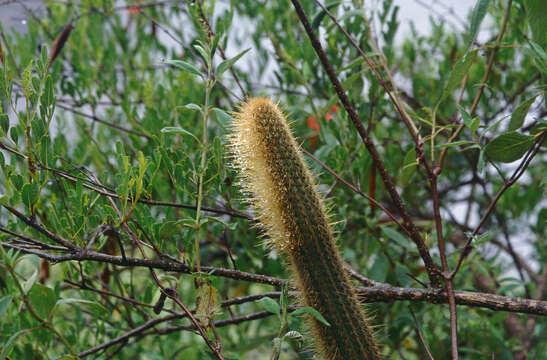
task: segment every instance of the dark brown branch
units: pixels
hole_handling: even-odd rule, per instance
[[[78,356],[82,358],[99,351],[104,350],[119,343],[127,341],[130,338],[135,336],[152,334],[153,333],[143,333],[147,330],[161,323],[173,320],[187,317],[187,314],[178,312],[174,314],[168,315],[160,318],[152,319],[116,338],[110,340],[102,344],[82,352]],[[257,319],[269,316],[274,314],[267,311],[262,311],[255,313],[233,318],[229,320],[221,320],[214,323],[215,328]],[[228,300],[222,301],[221,307],[227,307],[231,305],[255,301],[265,297],[276,298],[280,298],[281,292],[266,293],[242,297],[233,298]],[[195,327],[191,325],[185,325],[181,326],[174,326],[154,331],[153,334],[165,334],[176,331],[185,330],[194,331]],[[289,311],[292,311],[297,307],[293,306],[289,306]],[[192,309],[190,313],[195,313],[197,309]]]
[[[123,301],[131,304],[151,308],[155,306],[150,304],[149,304],[138,301],[137,300],[108,291],[99,289],[83,284],[75,282],[68,280],[64,280],[65,282],[73,287],[76,287],[82,290],[86,290],[94,292],[99,294],[105,296],[113,297]],[[166,311],[174,313],[172,310],[163,309]]]
[[[116,265],[129,267],[134,266],[157,269],[174,272],[183,273],[194,273],[197,269],[189,265],[180,262],[152,259],[128,258],[125,260],[120,256],[115,256],[88,250],[66,255],[53,255],[46,253],[13,245],[5,242],[0,242],[2,246],[15,249],[25,253],[33,254],[46,259],[53,263],[57,263],[69,261],[94,261]],[[280,286],[287,281],[273,277],[228,269],[205,266],[201,266],[201,271],[208,274],[218,276],[240,280],[266,284],[274,286]]]
[[[0,241],[1,246],[18,250],[24,253],[31,253],[55,263],[67,261],[94,261],[129,267],[134,266],[158,269],[181,273],[195,273],[195,268],[185,264],[171,261],[131,258],[127,258],[125,264],[121,256],[114,256],[91,251],[82,252],[61,256],[57,256],[34,250],[27,249]],[[455,298],[457,304],[503,311],[525,313],[547,316],[547,301],[524,299],[476,292],[462,291],[455,291]],[[357,292],[364,302],[390,302],[398,300],[421,301],[435,304],[446,303],[448,299],[446,292],[438,289],[422,289],[394,287],[388,284],[376,282],[360,276],[373,286],[369,287],[357,286]],[[288,280],[263,275],[228,269],[205,266],[201,266],[202,272],[210,273],[211,275],[252,282],[266,284],[278,287],[284,284]],[[233,304],[246,302],[245,297],[232,299]],[[269,297],[274,297],[278,293],[267,293]]]
[[[458,360],[459,356],[458,348],[457,325],[457,314],[456,301],[454,291],[453,279],[449,275],[450,270],[447,261],[445,240],[443,234],[442,221],[440,211],[440,201],[438,191],[438,177],[437,173],[429,173],[429,179],[433,204],[435,227],[437,236],[437,240],[441,261],[443,276],[447,292],[448,298],[450,321],[451,356],[453,360]]]
[[[75,245],[69,242],[50,232],[50,231],[39,225],[13,208],[7,205],[3,204],[2,206],[17,217],[28,225],[41,233],[58,244],[63,246],[70,250],[74,251],[78,249]]]
[[[466,291],[454,291],[456,304],[474,307],[486,308],[497,311],[503,311],[529,314],[547,316],[547,301],[534,300],[530,299],[515,298],[492,294]],[[388,284],[384,284],[371,287],[358,287],[357,292],[363,302],[389,302],[398,300],[419,301],[423,301],[433,304],[448,303],[448,294],[444,291],[433,289],[425,289],[405,288],[395,287]]]
[[[19,239],[13,239],[13,241],[24,243],[31,244],[38,247],[39,249],[44,250],[63,251],[67,251],[67,247],[58,246],[49,244],[39,241],[11,231],[10,230],[0,226],[0,231],[10,235],[14,236]]]
[[[89,349],[78,354],[78,358],[83,358],[94,353],[108,348],[121,342],[125,342],[130,338],[141,333],[146,330],[163,322],[172,320],[181,317],[183,313],[174,314],[159,318],[152,319],[141,325],[134,328],[120,336],[104,343],[100,345]]]
[[[222,327],[230,325],[236,325],[245,322],[258,319],[264,318],[275,314],[268,311],[261,311],[238,317],[235,317],[231,319],[215,321],[215,327]],[[170,326],[163,329],[158,330],[158,333],[163,334],[167,334],[175,331],[186,330],[195,330],[191,325],[182,325],[180,326]],[[287,307],[287,311],[291,312],[297,309],[297,306],[291,305]]]
[[[438,275],[439,271],[437,266],[434,262],[423,240],[405,207],[401,198],[397,191],[393,182],[375,146],[364,127],[344,90],[340,81],[326,55],[319,40],[315,34],[302,6],[298,0],[291,0],[293,5],[300,20],[303,25],[312,45],[322,64],[342,104],[346,110],[353,124],[356,128],[364,144],[372,157],[386,188],[404,220],[404,225],[410,232],[412,241],[417,245],[421,257],[424,262],[430,281],[434,287],[440,287],[440,281]]]

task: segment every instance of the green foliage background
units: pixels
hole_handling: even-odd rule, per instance
[[[199,264],[288,279],[284,261],[261,244],[261,235],[241,194],[224,146],[231,113],[245,95],[270,95],[286,109],[301,145],[343,178],[366,192],[374,186],[374,197],[397,216],[394,205],[379,177],[374,177],[372,160],[354,129],[288,1],[183,2],[167,1],[148,7],[145,2],[83,1],[45,1],[45,16],[29,22],[29,33],[21,35],[2,28],[0,190],[1,263],[0,284],[0,347],[3,355],[14,359],[67,358],[117,337],[151,319],[160,291],[146,267],[113,266],[94,261],[65,261],[49,265],[50,276],[40,285],[41,266],[39,256],[13,250],[17,247],[63,256],[71,251],[24,242],[16,233],[56,247],[51,237],[29,224],[36,224],[77,247],[106,252],[115,236],[104,235],[104,226],[116,228],[127,257],[143,257],[123,223],[145,244],[147,258],[170,260],[163,253],[191,265]],[[393,41],[398,28],[398,8],[389,2],[331,2],[328,7],[386,78],[384,61],[393,75],[406,109],[423,138],[426,159],[438,161],[442,149],[448,149],[439,181],[440,203],[450,268],[455,267],[460,249],[497,193],[533,144],[544,139],[546,54],[545,5],[538,1],[510,1],[509,18],[503,37],[496,43],[508,4],[507,0],[478,1],[465,32],[456,32],[441,20],[431,18],[432,32],[425,36],[411,30],[400,43]],[[474,250],[464,262],[454,282],[455,289],[545,300],[547,245],[545,189],[545,148],[541,148],[520,180],[505,191],[473,242]],[[385,92],[359,54],[313,0],[302,2],[361,120],[368,129],[392,178],[435,261],[440,264],[428,177],[417,161],[414,143]],[[389,218],[308,158],[329,201],[344,259],[360,273],[373,280],[401,287],[421,287],[429,281],[415,245]],[[530,316],[462,306],[458,308],[460,355],[467,359],[541,359],[547,352],[547,320],[536,317],[531,328],[526,328]],[[417,359],[425,357],[409,307],[414,311],[426,342],[436,359],[448,358],[450,347],[448,306],[408,301],[387,301],[368,304],[385,359]],[[281,358],[311,358],[310,342],[300,316],[268,317],[217,328],[226,358],[242,359],[269,358],[274,348],[281,349]],[[176,289],[186,306],[194,307],[205,286],[211,292],[211,305],[201,315],[218,321],[265,310],[276,312],[277,300],[246,303],[219,309],[218,300],[274,291],[273,286],[208,274],[185,274],[156,270],[162,284]],[[93,357],[139,359],[200,359],[212,356],[203,339],[191,331],[169,330],[189,323],[186,318],[160,324]],[[56,38],[70,22],[73,27],[58,56],[49,65]],[[481,85],[492,51],[497,51],[483,93],[471,115],[470,110]],[[74,286],[80,283],[133,299],[146,307]],[[231,58],[249,48],[237,61],[224,62],[216,43]],[[526,259],[512,249],[515,244],[532,249]],[[461,122],[466,125],[458,138],[449,140],[451,133]],[[106,267],[112,274],[108,284],[100,283]],[[479,27],[487,42],[473,42]],[[181,311],[169,298],[164,309]],[[16,209],[30,222],[25,222],[8,209]],[[301,332],[284,338],[280,330]],[[205,279],[208,283],[197,290],[195,284]],[[481,25],[480,10],[488,16]]]

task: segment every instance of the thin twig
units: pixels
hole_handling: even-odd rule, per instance
[[[54,234],[45,228],[36,223],[31,219],[25,216],[15,209],[5,204],[1,205],[17,217],[28,225],[41,233],[55,242],[63,246],[72,251],[78,250],[77,246],[70,242],[65,240]]]
[[[337,179],[339,181],[355,192],[363,197],[379,208],[391,219],[410,237],[412,237],[410,233],[406,228],[390,211],[377,201],[375,199],[364,193],[356,186],[348,182],[339,175],[324,163],[313,155],[303,148],[300,148],[302,152],[311,158]]]
[[[537,139],[528,151],[519,165],[515,170],[511,178],[504,182],[504,184],[490,203],[487,209],[480,220],[478,225],[475,228],[462,249],[456,266],[449,276],[449,277],[453,278],[461,266],[464,259],[468,256],[472,249],[470,245],[474,236],[478,234],[479,231],[505,191],[515,183],[525,171],[534,157],[539,151],[546,136],[547,131],[543,131],[543,133],[538,135]]]
[[[71,112],[75,114],[92,120],[127,133],[135,135],[146,138],[151,141],[152,137],[144,133],[135,130],[129,129],[113,123],[101,119],[96,116],[87,114],[77,110],[71,107],[57,103],[56,106],[63,109]]]
[[[434,360],[434,359],[422,333],[418,322],[413,310],[411,306],[409,306],[409,309],[414,321],[415,325],[415,329],[427,355],[430,360]]]

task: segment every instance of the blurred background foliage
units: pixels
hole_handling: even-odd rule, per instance
[[[146,257],[157,258],[161,252],[188,264],[199,264],[288,279],[284,260],[264,246],[229,163],[225,143],[231,113],[245,96],[268,95],[281,103],[302,146],[343,178],[374,197],[393,213],[398,212],[376,173],[370,156],[350,122],[289,1],[47,1],[29,14],[27,34],[2,29],[0,191],[1,243],[31,248],[28,244],[14,242],[14,232],[55,246],[51,239],[7,209],[17,209],[25,218],[77,246],[119,256],[118,239],[127,257],[142,257],[125,225],[146,244]],[[469,14],[465,31],[456,31],[441,17],[430,17],[432,31],[424,35],[412,28],[395,41],[399,27],[398,8],[391,0],[329,2],[326,6],[375,64],[384,78],[390,77],[423,139],[427,160],[436,159],[447,148],[439,189],[449,265],[454,268],[462,246],[497,192],[519,163],[502,158],[505,153],[519,161],[535,139],[545,133],[545,26],[538,18],[547,7],[539,1],[476,1],[488,11],[477,41],[476,10]],[[155,316],[152,309],[74,285],[83,284],[154,306],[161,293],[146,267],[115,266],[95,261],[69,261],[52,264],[4,245],[0,278],[0,344],[3,355],[15,359],[53,359],[81,352],[120,336]],[[471,253],[455,278],[455,288],[545,300],[547,245],[545,187],[545,149],[541,148],[520,181],[506,191],[482,228]],[[386,166],[436,262],[440,264],[427,174],[417,162],[414,142],[366,62],[314,1],[301,1],[360,118],[377,145]],[[343,184],[308,157],[321,188],[328,200],[344,259],[360,273],[373,280],[401,287],[421,287],[429,281],[415,245],[385,214]],[[460,354],[464,359],[542,359],[547,352],[547,320],[529,316],[461,306],[458,310]],[[386,359],[425,359],[409,308],[413,309],[426,342],[436,359],[447,358],[450,346],[448,306],[405,301],[366,304]],[[89,355],[98,359],[200,359],[212,356],[204,341],[192,331],[168,331],[176,326],[189,324],[187,319],[174,319],[106,350]],[[175,289],[186,306],[194,307],[203,290],[194,284],[205,279],[214,305],[201,316],[222,320],[268,309],[267,301],[245,303],[218,310],[220,300],[272,291],[273,286],[217,276],[156,271],[162,284]],[[269,359],[279,335],[280,318],[273,316],[217,328],[226,359]],[[288,317],[288,328],[304,335],[281,344],[281,358],[311,358],[310,341],[299,316]],[[517,132],[525,151],[513,153],[514,142],[507,148],[488,145],[509,130]],[[493,51],[496,55],[480,100],[473,106]],[[458,138],[449,141],[450,133],[465,119],[466,126]],[[495,45],[509,5],[509,17],[502,39]],[[463,72],[451,76],[466,58],[469,62]],[[54,247],[40,250],[58,255],[67,254]],[[176,305],[168,298],[163,309],[176,310]],[[222,62],[250,49],[234,62]],[[114,201],[104,193],[118,194]],[[43,321],[29,313],[32,308]]]

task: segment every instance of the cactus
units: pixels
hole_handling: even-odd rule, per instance
[[[252,98],[234,114],[233,131],[229,138],[234,165],[240,171],[242,187],[250,195],[249,200],[269,238],[268,243],[288,256],[304,303],[320,312],[330,324],[328,327],[310,316],[311,328],[315,335],[315,346],[325,359],[380,359],[379,350],[370,327],[344,268],[336,246],[325,208],[316,190],[312,176],[304,161],[282,111],[267,98]]]

